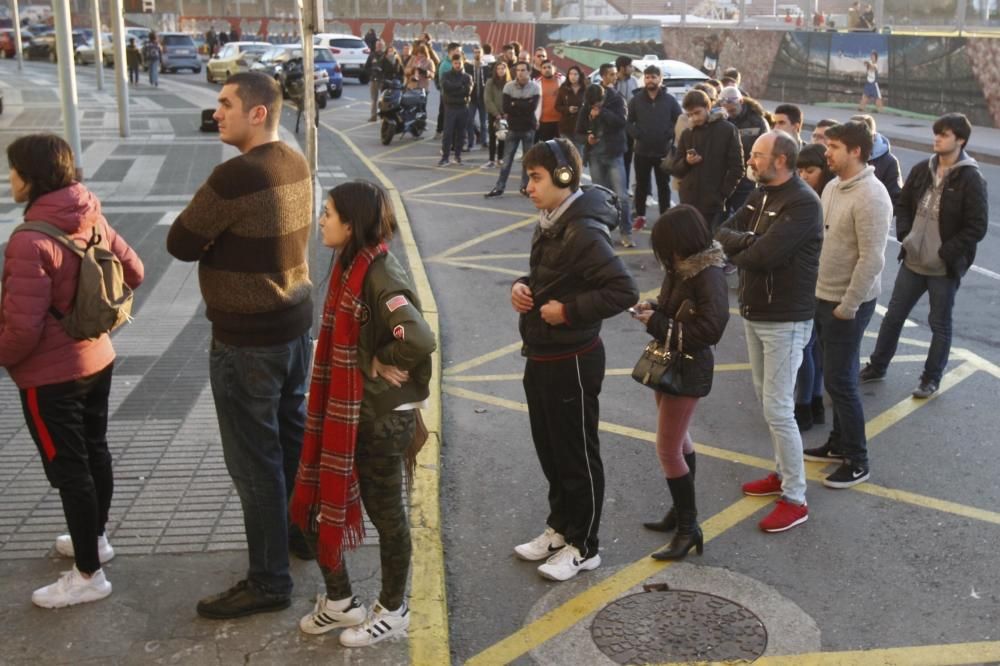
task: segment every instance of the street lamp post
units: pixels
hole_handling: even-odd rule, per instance
[[[119,133],[121,137],[126,138],[130,136],[129,108],[129,93],[127,75],[125,45],[125,32],[123,19],[122,0],[109,0],[111,12],[113,46],[114,58],[114,75],[118,109]]]
[[[102,91],[104,87],[103,54],[103,45],[100,12],[100,0],[92,0],[94,35],[94,61],[96,72],[97,90]]]
[[[69,0],[53,0],[53,5],[56,33],[55,43],[57,56],[61,107],[65,137],[74,152],[76,168],[80,176],[82,164],[81,160],[82,152],[78,113],[78,101],[73,53],[72,34]]]

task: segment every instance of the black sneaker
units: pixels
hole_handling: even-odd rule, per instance
[[[498,188],[494,188],[489,192],[484,195],[485,198],[493,198],[502,196],[504,194],[504,190]]]
[[[823,485],[830,488],[843,489],[849,488],[864,482],[870,478],[870,471],[868,466],[853,463],[845,461],[831,474],[827,478],[823,480]]]
[[[886,370],[880,370],[874,366],[869,362],[859,371],[859,382],[863,384],[876,381],[880,381],[884,379],[886,375]]]
[[[803,456],[805,460],[821,462],[843,462],[844,458],[842,454],[835,451],[829,440],[826,443],[819,447],[804,449]]]
[[[912,393],[912,397],[919,399],[926,399],[930,397],[938,390],[939,386],[938,382],[931,380],[921,378],[919,385]]]
[[[210,619],[228,619],[237,618],[259,613],[278,611],[288,608],[291,602],[290,595],[269,594],[260,590],[246,580],[241,580],[230,589],[218,594],[207,597],[199,601],[197,605],[197,613],[202,617]]]

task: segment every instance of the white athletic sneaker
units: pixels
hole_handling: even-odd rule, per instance
[[[346,647],[360,647],[373,645],[385,639],[400,636],[405,636],[410,622],[409,610],[405,601],[399,609],[391,612],[382,607],[380,603],[376,602],[364,622],[356,626],[345,629],[340,635],[339,639],[341,644]]]
[[[75,553],[70,534],[61,535],[56,538],[55,547],[56,551],[61,555],[68,558],[75,558]],[[106,535],[102,535],[98,537],[98,551],[99,561],[102,565],[114,558],[115,553]]]
[[[57,608],[100,600],[111,594],[112,590],[112,585],[106,578],[102,570],[97,570],[88,580],[74,566],[70,571],[64,572],[56,582],[47,586],[35,590],[32,595],[32,601],[35,605],[45,608]]]
[[[563,536],[550,527],[546,527],[545,531],[540,535],[529,542],[518,545],[514,548],[514,552],[519,558],[529,561],[535,561],[550,558],[567,544]]]
[[[548,559],[546,563],[538,567],[538,571],[543,577],[557,581],[565,581],[572,578],[581,571],[588,571],[597,568],[601,561],[598,553],[589,558],[583,560],[578,549],[571,545],[567,545],[557,553]]]
[[[329,600],[324,592],[317,595],[316,603],[312,612],[300,619],[299,626],[304,633],[316,635],[325,633],[334,629],[353,626],[363,623],[367,616],[366,609],[361,603],[358,597],[352,597],[344,610],[334,610],[338,606],[343,606],[345,600],[335,601]]]

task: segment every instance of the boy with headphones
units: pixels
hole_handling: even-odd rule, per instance
[[[602,187],[580,188],[581,160],[576,148],[564,138],[537,143],[524,155],[523,165],[528,176],[527,194],[541,213],[532,243],[529,274],[515,281],[511,291],[512,307],[520,314],[519,325],[526,360],[524,381],[532,438],[548,486],[549,511],[544,531],[537,538],[514,547],[517,557],[531,561],[547,560],[537,570],[544,577],[561,582],[600,565],[598,535],[604,492],[604,477],[598,438],[599,395],[605,372],[605,352],[600,336],[601,322],[626,310],[639,300],[636,283],[613,249],[610,232],[618,227],[620,213],[614,193]]]

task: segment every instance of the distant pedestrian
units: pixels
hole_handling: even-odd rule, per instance
[[[29,432],[38,450],[47,481],[58,490],[69,533],[56,538],[56,552],[75,561],[73,567],[54,583],[33,591],[32,602],[40,607],[54,608],[94,601],[107,597],[113,589],[101,566],[115,556],[106,532],[113,492],[112,458],[107,443],[109,400],[115,354],[109,334],[86,340],[72,338],[58,321],[74,307],[81,261],[57,239],[35,230],[15,230],[4,249],[0,322],[0,362],[16,385]],[[13,202],[25,204],[24,220],[47,222],[82,246],[95,239],[121,260],[126,284],[134,289],[143,281],[144,267],[138,256],[104,218],[98,198],[76,179],[72,148],[61,138],[47,133],[19,137],[6,148]]]
[[[662,73],[656,65],[649,65],[643,72],[644,87],[629,100],[627,132],[634,142],[635,181],[635,216],[632,227],[639,230],[645,226],[647,201],[651,189],[650,176],[655,180],[658,200],[658,212],[662,215],[671,206],[670,174],[659,167],[662,160],[672,152],[675,138],[674,131],[678,119],[682,114],[681,106],[662,84]]]
[[[162,50],[159,44],[157,36],[155,32],[151,32],[148,41],[143,47],[142,51],[143,61],[148,67],[149,83],[155,87],[158,87],[158,76],[160,72],[160,67],[162,54]]]
[[[544,141],[556,138],[560,135],[559,124],[561,115],[557,109],[556,104],[562,82],[562,76],[551,61],[546,59],[541,62],[541,76],[535,81],[540,85],[541,95],[539,125],[536,141]]]
[[[743,95],[737,86],[723,88],[718,99],[727,114],[727,120],[738,130],[742,148],[742,156],[744,162],[748,159],[753,145],[757,138],[768,131],[770,127],[765,117],[766,112],[757,101]],[[741,207],[755,186],[749,175],[745,175],[740,180],[735,191],[728,197],[726,208],[728,214],[733,214]]]
[[[818,144],[826,147],[827,141],[825,133],[827,128],[831,127],[838,124],[837,120],[829,119],[820,119],[816,124],[811,136],[811,143]]]
[[[229,41],[229,37],[228,33],[224,30],[220,30],[218,33],[218,45],[220,49]]]
[[[366,78],[367,76],[370,98],[370,111],[369,122],[374,122],[378,120],[377,115],[377,102],[383,78],[382,66],[385,53],[385,42],[378,39],[367,58],[363,68]]]
[[[559,135],[570,140],[582,155],[583,151],[583,140],[576,130],[579,113],[584,103],[585,85],[583,73],[579,66],[573,65],[568,68],[565,81],[560,85],[555,105],[556,109],[560,115],[559,126]]]
[[[824,385],[831,399],[834,416],[832,430],[825,445],[804,450],[804,459],[825,462],[839,462],[840,466],[823,480],[825,487],[848,488],[868,480],[870,475],[864,412],[858,389],[859,354],[861,341],[880,292],[885,248],[892,215],[892,204],[885,187],[874,177],[874,168],[867,164],[872,145],[872,135],[865,123],[849,122],[827,129],[827,159],[836,177],[823,190],[824,234],[816,292],[816,324],[823,353]]]
[[[207,55],[210,57],[215,54],[218,44],[218,37],[213,27],[210,27],[205,36],[206,43]]]
[[[466,136],[466,127],[469,117],[469,105],[474,84],[472,76],[465,72],[464,58],[460,50],[455,50],[451,57],[451,67],[443,74],[441,82],[441,92],[445,113],[441,155],[439,166],[448,166],[451,151],[454,150],[456,164],[462,165],[461,155]]]
[[[493,168],[497,166],[497,161],[503,162],[505,145],[503,140],[498,139],[497,132],[499,128],[499,124],[504,115],[503,108],[503,91],[510,78],[507,62],[502,59],[494,62],[491,75],[485,86],[484,100],[488,119],[489,160],[486,164],[485,168]]]
[[[309,331],[314,318],[306,250],[312,233],[312,178],[303,154],[278,140],[282,95],[276,80],[260,72],[232,74],[219,93],[219,106],[214,115],[222,142],[239,150],[241,154],[219,165],[170,227],[166,250],[179,260],[199,262],[199,281],[208,319],[212,322],[209,373],[226,465],[241,501],[250,564],[245,578],[230,589],[199,601],[197,611],[204,618],[225,619],[288,608],[293,584],[289,569],[289,548],[301,555],[309,551],[300,532],[289,533],[287,502],[293,487],[304,432],[306,383],[312,347]]]
[[[374,52],[378,38],[374,28],[370,28],[366,33],[363,39],[368,48]]]
[[[472,77],[473,87],[470,99],[467,127],[467,149],[471,151],[477,142],[484,148],[488,140],[487,131],[487,117],[485,101],[485,87],[492,69],[486,62],[483,48],[477,45],[473,48],[473,61],[465,63],[465,70]]]
[[[518,314],[525,359],[524,382],[532,439],[548,488],[536,495],[548,498],[546,527],[538,537],[513,548],[519,559],[546,562],[537,569],[543,577],[562,582],[601,565],[598,536],[604,497],[604,474],[599,442],[599,396],[605,373],[605,349],[600,336],[601,322],[624,311],[638,300],[637,285],[610,243],[610,231],[619,224],[613,195],[603,188],[580,189],[581,159],[570,141],[562,138],[536,144],[525,153],[524,166],[529,176],[528,194],[539,212],[539,224],[532,239],[530,272],[516,281],[511,288],[511,305]],[[518,74],[527,78],[527,66],[519,64]]]
[[[870,55],[869,59],[864,62],[865,72],[865,78],[862,95],[858,108],[859,111],[866,112],[868,105],[873,101],[876,105],[876,112],[881,112],[883,109],[883,100],[879,85],[879,57],[878,52],[873,50]]]
[[[293,521],[305,531],[325,581],[326,592],[318,595],[313,611],[301,618],[299,628],[309,635],[346,627],[338,639],[346,647],[367,646],[404,634],[411,621],[405,595],[412,549],[403,493],[404,469],[411,478],[421,430],[420,407],[426,407],[432,370],[431,355],[436,346],[434,334],[422,315],[411,277],[387,248],[398,226],[387,193],[369,182],[356,181],[340,185],[329,192],[319,224],[323,245],[335,251],[310,385],[305,439],[290,509]],[[369,612],[354,594],[342,553],[361,544],[364,537],[362,506],[377,530],[381,565],[381,592]]]
[[[126,62],[128,73],[129,83],[135,86],[139,86],[139,72],[142,62],[142,52],[135,46],[135,38],[130,37],[126,49]]]
[[[792,137],[796,142],[799,149],[801,150],[803,143],[801,136],[802,120],[803,118],[801,109],[797,105],[784,103],[777,106],[773,113],[774,121],[774,125],[773,129],[783,131]]]
[[[616,77],[614,83],[615,90],[623,99],[627,107],[633,96],[641,87],[633,75],[634,71],[632,58],[626,55],[620,55],[615,59],[616,71]],[[634,138],[626,133],[626,150],[623,158],[625,173],[625,184],[626,190],[630,190],[631,174],[634,151]]]
[[[913,307],[925,292],[929,293],[929,324],[933,335],[919,384],[913,392],[914,398],[927,399],[938,390],[949,357],[952,335],[952,311],[961,279],[974,262],[977,244],[985,237],[989,222],[987,184],[976,161],[966,153],[972,126],[962,113],[948,113],[934,123],[933,157],[912,167],[896,204],[896,235],[901,244],[899,256],[901,262],[890,301],[869,363],[860,371],[861,383],[884,379],[897,347],[902,328]]]
[[[515,79],[504,86],[503,93],[503,118],[508,124],[504,147],[505,155],[498,179],[493,188],[483,196],[487,198],[499,197],[503,195],[519,144],[525,154],[534,143],[534,139],[537,128],[537,109],[540,103],[540,87],[538,83],[530,80],[530,67],[528,63],[518,62],[515,71]],[[522,169],[520,192],[527,197],[528,173]]]

